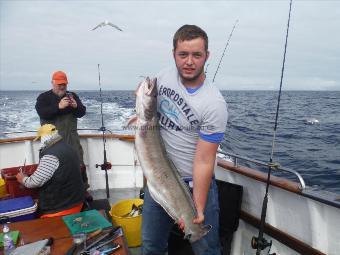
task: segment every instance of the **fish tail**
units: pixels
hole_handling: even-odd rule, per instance
[[[186,234],[184,238],[189,240],[192,243],[196,241],[197,241],[203,237],[211,230],[212,226],[210,225],[201,225],[198,232],[196,233],[192,233]]]
[[[201,237],[205,236],[212,228],[212,226],[210,225],[202,225],[201,229],[200,227],[201,232],[200,230]]]

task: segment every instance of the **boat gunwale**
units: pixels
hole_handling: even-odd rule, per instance
[[[8,138],[4,138],[0,139],[0,144],[3,143],[21,142],[26,141],[33,141],[35,138],[35,136],[24,136],[22,137]],[[134,135],[126,134],[119,134],[113,133],[111,134],[105,134],[104,137],[107,138],[114,138],[127,141],[134,141],[135,137]],[[82,138],[101,138],[104,136],[101,134],[80,134],[78,135]]]
[[[307,189],[302,190],[300,184],[298,183],[284,178],[271,175],[270,184],[271,185],[302,196],[308,198],[312,199],[319,202],[333,207],[340,208],[340,204],[339,195],[335,193],[319,190],[314,190],[310,188],[305,188]],[[243,166],[237,166],[236,168],[232,162],[228,162],[223,159],[218,158],[217,165],[226,170],[231,171],[236,173],[264,183],[268,182],[267,181],[267,174],[258,170],[257,170]]]
[[[340,197],[337,193],[327,192],[328,197],[331,196],[331,199],[327,198],[322,192],[321,190],[306,189],[302,190],[300,184],[296,182],[286,179],[271,175],[270,185],[271,185],[285,190],[317,201],[340,209]],[[243,166],[234,166],[234,164],[225,160],[221,158],[217,158],[217,165],[221,167],[226,170],[234,172],[241,175],[246,176],[255,180],[267,183],[267,174],[258,170]],[[130,142],[134,142],[135,138],[135,134],[124,134],[110,133],[103,136],[108,139],[117,139]],[[0,139],[0,144],[4,143],[8,143],[30,141],[34,140],[35,136],[23,136],[25,137],[20,137]],[[102,138],[103,134],[95,134],[87,133],[78,135],[82,138]]]
[[[248,167],[242,166],[234,166],[234,163],[230,162],[224,160],[219,158],[216,164],[224,169],[225,169],[251,178],[265,183],[267,182],[267,174],[260,171]],[[300,185],[296,182],[292,181],[279,177],[271,175],[270,180],[270,185],[281,188],[288,191],[298,194],[302,194],[301,193],[302,190]]]
[[[328,197],[331,196],[331,200],[324,195],[321,190],[306,189],[302,190],[300,184],[296,182],[286,179],[271,175],[270,185],[271,185],[285,190],[317,201],[340,209],[340,197],[337,193],[327,192]],[[266,183],[267,181],[267,174],[258,170],[243,166],[236,166],[232,163],[225,160],[221,158],[217,158],[217,165],[221,167],[226,170],[231,171],[244,176]],[[130,142],[134,142],[135,138],[135,134],[124,134],[110,133],[103,136],[108,139],[117,139]],[[20,137],[0,139],[0,144],[4,143],[8,143],[30,141],[34,140],[35,136],[23,136],[25,137]],[[88,133],[78,135],[82,138],[102,138],[103,134],[95,134]]]

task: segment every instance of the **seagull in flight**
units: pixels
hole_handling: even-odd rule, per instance
[[[116,25],[106,20],[107,21],[102,22],[92,29],[92,31],[100,27],[102,27],[108,25],[109,25],[115,28],[120,31],[124,31]]]

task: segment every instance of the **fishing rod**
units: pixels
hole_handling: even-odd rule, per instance
[[[106,191],[107,198],[109,198],[110,197],[109,190],[108,175],[107,170],[111,169],[112,165],[111,163],[107,161],[106,146],[106,141],[105,134],[106,128],[104,124],[103,109],[103,102],[101,85],[100,72],[100,64],[98,64],[98,75],[99,87],[101,106],[101,127],[98,131],[102,131],[103,149],[103,156],[104,154],[103,164],[96,164],[95,166],[97,169],[100,165],[102,171],[103,170],[105,171]]]
[[[281,97],[282,85],[284,71],[286,55],[288,37],[290,20],[291,14],[292,0],[290,0],[289,12],[287,25],[285,42],[283,60],[281,72],[280,86],[279,91],[277,105],[273,135],[272,142],[272,146],[269,165],[266,186],[266,190],[265,195],[263,201],[261,213],[261,218],[259,232],[257,237],[254,236],[251,241],[251,245],[253,249],[256,249],[256,255],[261,255],[261,251],[265,249],[266,247],[270,247],[268,253],[269,254],[272,243],[272,240],[268,241],[263,237],[267,210],[268,200],[268,193],[270,182],[271,172],[272,168],[276,168],[277,164],[273,162],[273,158],[275,143],[276,133],[278,122],[279,110]]]
[[[233,27],[228,39],[223,52],[221,57],[217,68],[213,78],[213,83],[220,67],[222,60],[225,54],[226,50],[228,46],[234,30],[236,26],[237,22],[238,24],[238,19],[237,19]]]

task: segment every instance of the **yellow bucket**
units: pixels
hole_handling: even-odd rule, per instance
[[[137,206],[144,204],[142,199],[125,199],[127,200],[122,200],[115,204],[111,208],[110,214],[112,217],[112,221],[114,225],[118,225],[122,227],[129,247],[135,247],[141,245],[141,231],[142,219],[142,215],[131,217],[122,217],[123,215],[127,215],[131,210],[134,203]]]
[[[0,198],[1,198],[7,195],[6,187],[5,184],[5,180],[1,178],[0,179]]]

